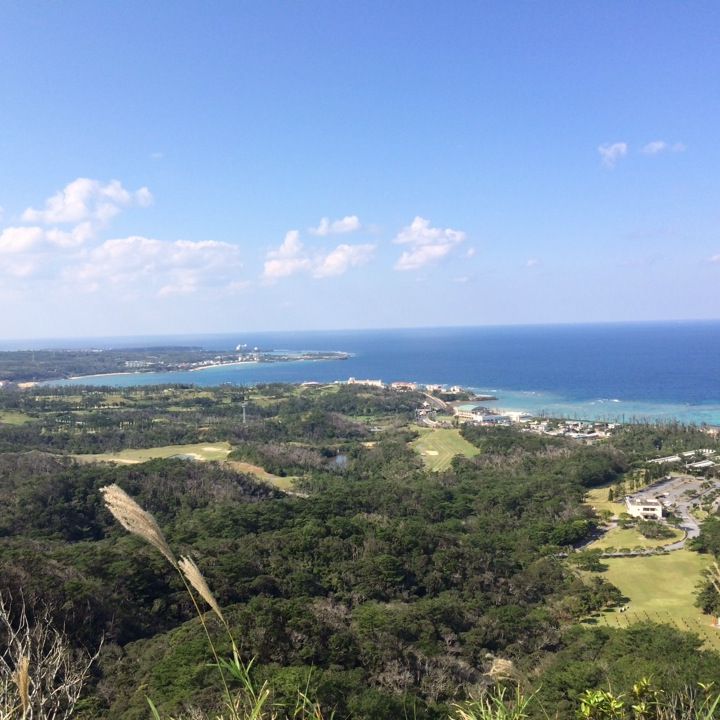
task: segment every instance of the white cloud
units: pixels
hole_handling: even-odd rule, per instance
[[[309,270],[311,266],[310,260],[303,255],[303,245],[300,239],[299,231],[291,230],[286,233],[283,243],[277,250],[268,252],[264,266],[263,277],[266,281],[273,282],[283,277],[287,277],[303,270]]]
[[[352,215],[331,222],[329,218],[323,217],[317,227],[309,229],[310,234],[323,237],[329,235],[350,233],[358,230],[362,227],[358,216]]]
[[[87,253],[80,264],[66,269],[64,274],[65,280],[88,292],[95,292],[105,287],[120,288],[140,294],[148,294],[160,297],[191,294],[203,288],[214,287],[223,288],[237,283],[236,274],[241,268],[238,246],[216,241],[166,241],[137,236],[130,236],[106,241]]]
[[[466,233],[449,228],[432,228],[429,221],[417,215],[410,225],[402,229],[393,241],[397,244],[406,244],[410,246],[408,250],[403,252],[395,265],[395,269],[403,271],[419,269],[427,265],[438,261],[444,257],[457,245],[466,239]]]
[[[45,238],[45,232],[42,228],[36,227],[6,227],[0,234],[0,254],[15,254],[27,252],[35,248],[43,242]]]
[[[530,258],[525,262],[525,267],[529,268],[536,267],[540,265],[540,260],[537,258]]]
[[[654,155],[666,152],[683,152],[687,147],[682,143],[668,143],[661,140],[657,140],[647,143],[641,150],[641,152],[648,155]]]
[[[14,254],[45,250],[53,247],[66,249],[80,246],[94,235],[89,223],[82,223],[68,231],[64,231],[57,228],[44,228],[36,226],[26,226],[8,227],[0,232],[0,254]]]
[[[22,218],[37,224],[0,229],[0,274],[8,288],[15,278],[17,288],[29,288],[28,278],[33,274],[42,279],[42,288],[46,292],[61,288],[91,292],[108,292],[114,299],[164,297],[193,294],[200,291],[218,293],[235,292],[245,287],[238,275],[242,266],[237,245],[215,241],[159,240],[136,235],[99,242],[95,240],[98,231],[123,208],[133,205],[145,206],[153,200],[147,187],[130,193],[117,181],[103,184],[95,180],[78,179],[47,201],[43,210],[27,209]],[[290,243],[283,252],[295,252]]]
[[[476,248],[472,247],[469,247],[466,252],[466,256],[467,258],[471,258],[475,256],[477,251],[476,252]]]
[[[604,166],[609,168],[613,168],[618,160],[626,155],[628,151],[628,145],[624,142],[617,142],[613,143],[606,143],[597,147],[597,149],[601,157],[601,161]]]
[[[353,245],[341,244],[319,261],[312,274],[317,278],[321,278],[340,275],[345,273],[350,267],[354,267],[362,265],[366,263],[371,259],[374,252],[375,246],[371,244]]]
[[[268,252],[264,266],[262,277],[266,282],[273,282],[300,272],[309,272],[316,278],[323,278],[344,274],[348,269],[367,263],[372,256],[375,246],[370,244],[360,245],[341,244],[328,252],[308,252],[301,241],[299,231],[291,230],[286,235],[279,249]]]
[[[146,207],[152,203],[152,195],[146,186],[132,192],[125,189],[119,181],[114,180],[104,184],[97,180],[86,178],[78,178],[70,183],[63,189],[48,199],[43,210],[27,208],[21,218],[26,222],[33,222],[45,224],[77,224],[89,222],[95,227],[103,227],[124,208],[136,205]]]
[[[709,262],[717,264],[720,264],[720,253],[709,258]]]
[[[32,259],[20,256],[19,258],[11,257],[0,257],[0,273],[14,278],[23,279],[28,277],[35,273],[37,268],[36,264]]]

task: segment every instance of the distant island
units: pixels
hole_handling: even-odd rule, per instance
[[[349,353],[338,351],[288,351],[238,345],[234,352],[208,350],[198,347],[156,347],[113,349],[24,350],[0,352],[0,383],[28,383],[107,374],[164,372],[198,370],[249,363],[274,363],[304,361],[343,360],[349,358]]]

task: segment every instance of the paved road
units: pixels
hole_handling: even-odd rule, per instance
[[[692,513],[693,506],[701,503],[703,497],[716,489],[714,484],[711,488],[702,489],[702,485],[707,481],[703,478],[687,475],[676,475],[653,484],[632,495],[631,497],[639,497],[649,495],[659,498],[667,508],[671,509],[681,520],[678,527],[686,533],[686,538],[663,547],[668,551],[678,550],[684,547],[687,540],[691,540],[700,534],[700,525]]]

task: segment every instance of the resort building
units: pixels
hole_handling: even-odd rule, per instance
[[[386,386],[382,380],[362,379],[360,380],[353,377],[349,377],[346,384],[353,385],[360,385],[376,387],[380,388],[384,388]]]
[[[393,389],[401,391],[416,391],[418,387],[416,383],[410,382],[398,381],[392,383],[390,387]]]
[[[486,407],[471,403],[465,403],[454,407],[454,413],[460,422],[471,422],[479,424],[506,424],[510,422],[510,418],[506,415],[502,415],[492,412]]]
[[[626,497],[625,502],[628,514],[632,516],[648,520],[655,520],[662,519],[662,505],[658,499],[646,497]]]
[[[465,403],[455,407],[454,412],[459,420],[466,420],[473,421],[479,416],[480,416],[490,412],[486,407],[471,403]]]

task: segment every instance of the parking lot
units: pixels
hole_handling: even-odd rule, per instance
[[[712,494],[716,494],[720,488],[720,483],[689,475],[674,474],[653,484],[630,496],[634,498],[645,497],[654,497],[659,499],[665,508],[681,518],[680,529],[685,531],[689,540],[699,535],[700,530],[698,521],[692,514],[693,509],[700,506],[705,502],[704,498]],[[685,540],[666,546],[666,550],[674,550],[684,546]],[[715,499],[713,505],[716,510],[720,499]]]

